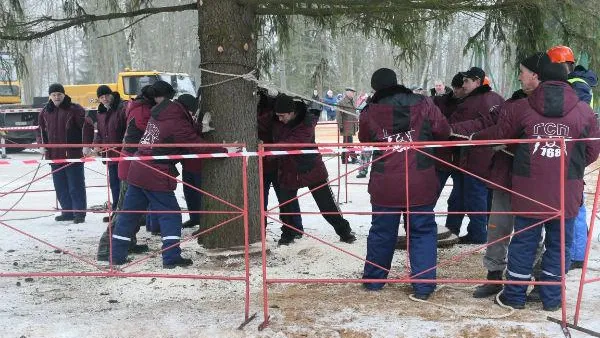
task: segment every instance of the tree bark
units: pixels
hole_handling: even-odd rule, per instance
[[[256,68],[257,62],[255,19],[255,8],[250,5],[244,5],[235,0],[203,0],[199,2],[198,19],[198,34],[203,68],[218,72],[233,74],[245,74]],[[250,151],[257,148],[256,86],[253,82],[238,79],[222,84],[203,88],[201,106],[204,112],[211,112],[213,125],[215,130],[206,137],[209,142],[214,143],[239,141],[247,144]],[[202,177],[205,190],[239,207],[243,207],[242,178],[242,158],[231,158],[229,159],[211,159],[204,162]],[[198,242],[209,248],[222,248],[243,245],[243,223],[240,219],[199,238]],[[257,158],[252,156],[249,160],[248,170],[250,241],[254,243],[259,237],[259,203]],[[232,215],[205,214],[201,218],[201,229],[212,227],[232,217]],[[208,196],[203,196],[203,210],[220,211],[234,211],[234,209]],[[201,84],[205,86],[228,78],[203,72],[201,76]]]

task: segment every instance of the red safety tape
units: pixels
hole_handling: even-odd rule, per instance
[[[32,112],[41,112],[43,108],[20,108],[16,109],[0,109],[0,114],[5,113],[13,113]]]
[[[8,127],[0,128],[0,131],[14,131],[31,130],[37,130],[38,128],[38,126],[25,126],[23,127]]]

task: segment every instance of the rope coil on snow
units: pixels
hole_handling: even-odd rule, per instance
[[[433,302],[432,301],[419,299],[414,296],[414,294],[409,295],[409,299],[414,301],[432,305],[447,310],[451,312],[455,315],[461,317],[469,318],[488,319],[501,319],[506,318],[512,315],[515,311],[515,309],[502,303],[499,298],[500,292],[495,296],[498,305],[503,308],[509,310],[509,312],[499,315],[488,315],[486,316],[478,314],[470,313],[463,313],[458,310],[454,308]],[[475,288],[474,286],[468,287],[464,287],[462,288],[445,285],[440,287],[434,292],[438,292],[444,288],[459,290],[469,290]]]

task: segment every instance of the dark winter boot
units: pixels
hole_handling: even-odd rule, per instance
[[[97,252],[97,260],[100,261],[109,261],[109,255],[110,245],[108,233],[108,230],[105,230],[100,239]]]
[[[278,241],[278,245],[288,245],[294,242],[295,237],[295,233],[291,231],[283,231],[279,240]]]
[[[187,221],[182,224],[182,228],[192,228],[196,226],[196,225],[200,225],[197,222],[193,221],[191,219]]]
[[[180,258],[173,262],[167,263],[163,263],[163,268],[168,269],[172,269],[178,267],[187,267],[192,265],[193,263],[192,259],[180,257]]]
[[[60,215],[55,217],[55,221],[71,221],[73,220],[73,216],[63,215],[62,214]]]
[[[340,237],[340,241],[347,243],[352,243],[357,240],[355,234],[352,230],[350,226],[346,220],[343,220],[343,223],[334,225],[334,228],[336,232]]]
[[[484,298],[498,294],[503,288],[502,284],[484,284],[476,287],[476,288],[473,294],[473,298]],[[489,280],[502,280],[502,271],[488,271],[487,278]]]

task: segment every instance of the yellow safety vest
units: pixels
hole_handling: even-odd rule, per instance
[[[584,80],[580,78],[572,78],[567,80],[571,84],[573,84],[577,82],[583,83],[589,86],[589,84]],[[594,108],[593,93],[590,85],[590,89],[591,97],[590,106],[592,109]]]

